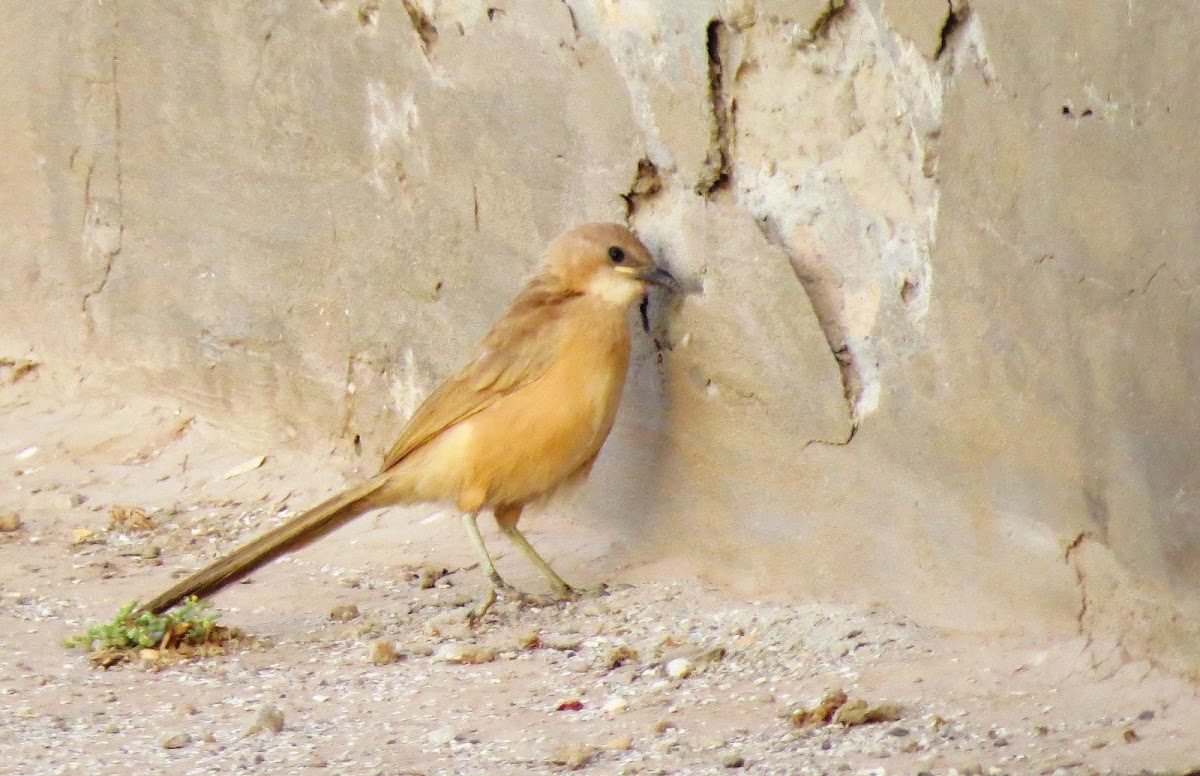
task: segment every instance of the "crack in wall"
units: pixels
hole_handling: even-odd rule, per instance
[[[477,184],[473,180],[472,185],[472,204],[473,224],[474,230],[477,234],[480,230],[480,210]]]
[[[852,427],[878,408],[885,374],[920,348],[932,285],[931,255],[938,205],[937,181],[929,174],[937,159],[927,149],[940,128],[943,78],[920,53],[898,44],[883,21],[864,5],[831,1],[815,21],[794,25],[837,40],[838,45],[801,46],[791,35],[780,36],[778,25],[749,29],[737,71],[723,85],[737,124],[732,166],[734,201],[751,215],[767,242],[781,251],[804,290],[839,372]]]
[[[93,298],[103,292],[107,285],[112,273],[116,252],[106,254],[106,258],[102,275],[98,283],[90,290],[85,292],[82,298],[81,305],[81,311],[87,316],[88,334],[92,333],[94,328],[94,322],[90,315],[90,304]]]
[[[730,128],[732,121],[732,108],[726,93],[726,76],[724,63],[728,48],[728,36],[734,31],[721,19],[712,19],[706,27],[706,48],[708,59],[708,89],[712,117],[710,145],[704,163],[700,179],[696,183],[695,192],[704,197],[728,185],[731,175],[730,144]]]
[[[429,60],[432,50],[438,39],[439,32],[424,10],[417,5],[413,0],[401,0],[403,6],[419,39],[422,52],[425,58]]]
[[[795,41],[798,46],[802,48],[813,44],[828,37],[829,33],[838,17],[847,7],[845,0],[829,0],[828,4],[816,18],[810,23],[801,40]]]
[[[1159,264],[1151,273],[1146,280],[1140,287],[1129,290],[1126,295],[1127,298],[1136,295],[1144,295],[1146,294],[1161,272],[1168,265],[1165,261]]]
[[[947,15],[939,34],[939,45],[934,55],[935,60],[940,59],[945,51],[950,48],[956,35],[962,28],[968,17],[969,9],[964,0],[946,0],[948,10]]]
[[[1194,645],[1200,642],[1200,626],[1181,609],[1167,587],[1158,582],[1147,579],[1120,559],[1095,531],[1083,528],[1063,548],[1062,559],[1073,574],[1078,598],[1076,614],[1077,632],[1084,643],[1082,652],[1090,661],[1093,669],[1111,667],[1110,676],[1128,666],[1132,660],[1144,661],[1157,669],[1175,673],[1184,672],[1197,677]],[[1179,652],[1179,645],[1188,645],[1186,654]]]
[[[632,221],[640,209],[656,199],[664,187],[664,182],[656,165],[647,157],[642,157],[638,162],[631,181],[626,191],[621,197],[625,204],[625,223],[632,227]],[[665,365],[666,355],[673,347],[669,340],[665,315],[652,315],[649,302],[650,298],[648,293],[642,299],[638,306],[638,311],[643,330],[650,337],[656,352],[656,361],[661,370]]]
[[[377,26],[380,7],[377,2],[367,2],[357,10],[357,19],[360,26],[373,28]]]
[[[1077,589],[1079,594],[1080,602],[1076,617],[1079,634],[1085,638],[1085,645],[1090,648],[1092,641],[1091,634],[1087,627],[1086,622],[1091,604],[1086,576],[1082,564],[1075,555],[1088,541],[1096,541],[1091,531],[1082,531],[1068,544],[1064,551],[1064,562],[1070,566],[1075,575]]]
[[[810,447],[815,445],[829,447],[844,447],[850,444],[857,434],[858,427],[858,423],[852,423],[849,432],[844,440],[836,440],[814,439],[807,440],[802,448],[802,452]]]
[[[568,0],[560,0],[567,11],[575,40],[578,41],[582,38],[581,32],[575,12]]]
[[[840,317],[835,299],[821,287],[821,282],[800,270],[803,264],[770,218],[755,218],[756,224],[767,241],[782,252],[787,259],[810,304],[833,357],[838,366],[843,388],[843,395],[851,421],[851,429],[845,442],[827,443],[813,440],[823,444],[848,444],[853,438],[861,419],[859,406],[863,393],[864,379],[857,365],[853,351],[848,343],[849,332]]]
[[[124,219],[123,213],[122,124],[121,98],[119,86],[119,54],[117,36],[120,26],[119,5],[115,1],[107,8],[106,21],[111,36],[108,78],[101,84],[111,89],[111,112],[109,118],[111,133],[110,161],[113,179],[111,198],[94,196],[93,183],[97,166],[95,159],[89,164],[83,185],[84,221],[82,228],[83,251],[85,265],[90,266],[99,259],[103,264],[99,279],[82,297],[80,306],[88,333],[93,334],[95,323],[90,310],[92,300],[105,290],[111,278],[116,257],[121,251],[123,243]]]
[[[642,157],[638,162],[632,181],[624,194],[620,195],[625,205],[625,219],[628,224],[641,207],[645,205],[663,189],[663,181],[657,166],[647,157]]]
[[[1093,669],[1101,669],[1106,663],[1113,666],[1109,678],[1126,665],[1133,657],[1127,638],[1132,637],[1135,641],[1139,638],[1135,633],[1140,607],[1135,606],[1123,612],[1122,623],[1125,627],[1134,627],[1134,631],[1114,629],[1113,623],[1104,621],[1111,617],[1111,604],[1104,588],[1104,572],[1099,570],[1100,583],[1093,583],[1085,569],[1085,559],[1078,556],[1089,544],[1095,544],[1098,550],[1110,555],[1107,545],[1091,530],[1084,530],[1077,533],[1063,550],[1063,560],[1073,572],[1079,599],[1076,615],[1077,633],[1084,641],[1082,651],[1088,658]],[[1163,667],[1152,653],[1144,656],[1151,665]],[[1096,651],[1107,642],[1111,634],[1111,649],[1100,654]],[[1094,591],[1096,587],[1100,587],[1101,596],[1098,601]]]
[[[361,452],[361,437],[357,434],[352,434],[355,414],[354,399],[357,389],[355,378],[355,374],[360,363],[360,354],[352,353],[347,356],[344,383],[344,405],[342,423],[339,438],[343,440],[353,438],[353,442],[356,452]]]

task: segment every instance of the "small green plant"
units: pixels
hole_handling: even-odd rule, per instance
[[[133,601],[122,607],[111,622],[90,626],[85,633],[64,639],[63,647],[84,649],[93,653],[91,659],[97,665],[107,667],[123,661],[138,658],[148,659],[152,662],[161,662],[169,658],[182,658],[221,652],[226,643],[241,636],[238,631],[217,624],[218,615],[207,611],[210,605],[191,597],[179,606],[161,615],[145,612],[133,617],[137,602]],[[147,650],[152,652],[148,655],[141,654]]]

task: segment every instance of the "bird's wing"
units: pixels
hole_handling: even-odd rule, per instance
[[[555,358],[564,305],[575,295],[556,290],[535,278],[518,296],[509,309],[495,324],[481,343],[471,361],[457,374],[444,381],[421,404],[383,461],[382,470],[388,469],[448,428],[481,411],[500,399],[535,381],[545,373]]]

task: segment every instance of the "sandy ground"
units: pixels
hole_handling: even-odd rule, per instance
[[[0,373],[0,514],[17,513],[22,526],[0,535],[0,773],[522,774],[579,771],[600,774],[760,773],[765,774],[1080,774],[1187,773],[1200,764],[1200,699],[1193,687],[1144,663],[1127,663],[1098,639],[946,634],[882,611],[806,602],[744,600],[680,571],[686,564],[640,557],[602,526],[572,525],[550,513],[528,523],[528,535],[567,577],[584,584],[608,581],[610,591],[572,603],[501,601],[476,630],[466,626],[462,615],[485,587],[455,516],[395,510],[363,518],[321,542],[262,570],[215,599],[224,621],[254,636],[253,645],[227,655],[153,669],[130,665],[101,671],[59,641],[136,597],[147,595],[261,528],[297,513],[344,484],[319,455],[249,448],[235,436],[166,403],[53,387],[36,369],[18,377],[10,362]],[[869,704],[898,704],[900,719],[872,724],[797,726],[791,717],[833,689]],[[545,590],[533,571],[492,532],[500,569],[525,590]],[[114,526],[113,507],[145,511],[149,526]],[[399,660],[379,665],[369,660],[381,640],[395,647]],[[282,729],[253,732],[257,721],[281,716]],[[332,619],[334,609],[354,605],[354,619]]]

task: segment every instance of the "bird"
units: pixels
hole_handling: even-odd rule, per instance
[[[557,597],[578,595],[533,547],[517,526],[524,508],[585,480],[614,424],[630,360],[631,340],[628,311],[635,302],[644,301],[652,285],[676,292],[680,287],[671,274],[658,266],[641,240],[622,224],[588,223],[566,230],[550,243],[541,265],[486,334],[464,367],[437,386],[417,408],[384,458],[379,473],[253,539],[139,606],[134,613],[162,613],[189,597],[207,597],[284,554],[309,544],[359,516],[384,507],[425,503],[451,505],[461,512],[466,534],[491,587],[467,617],[478,621],[501,594],[522,595],[499,575],[476,523],[480,514],[490,509],[500,530],[545,578]]]

